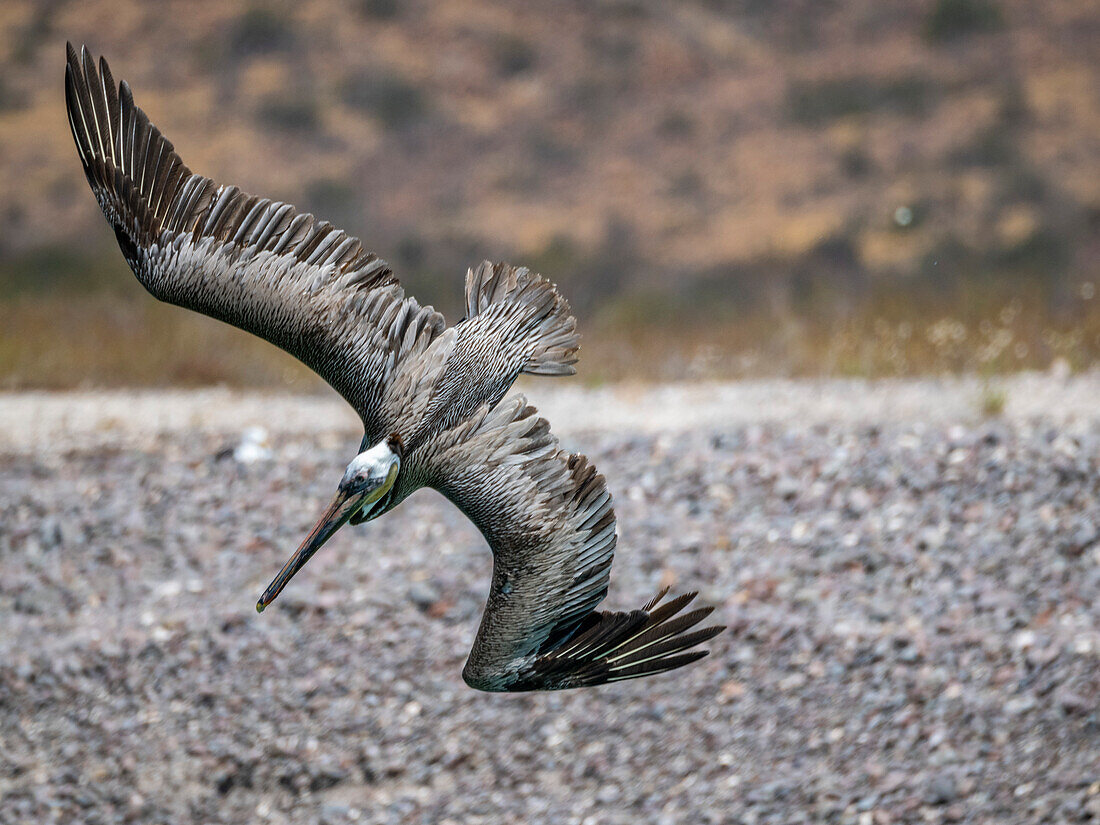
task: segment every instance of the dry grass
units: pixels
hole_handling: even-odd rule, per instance
[[[613,304],[593,317],[581,317],[582,347],[579,377],[590,384],[624,380],[662,381],[771,376],[843,376],[886,377],[949,373],[991,376],[1026,369],[1046,369],[1057,360],[1072,369],[1083,369],[1100,357],[1100,305],[1083,297],[1053,315],[1045,302],[1023,293],[1013,298],[972,298],[970,304],[935,304],[893,294],[889,301],[870,302],[841,316],[833,312],[687,311],[667,301],[644,309]],[[96,386],[199,386],[217,384],[313,391],[322,385],[306,368],[268,344],[225,325],[178,308],[158,304],[134,286],[132,291],[71,295],[43,294],[19,296],[0,305],[0,387],[9,389]],[[980,405],[990,415],[998,402],[992,395]]]
[[[128,297],[102,293],[77,296],[26,295],[0,304],[0,389],[138,386],[202,386],[214,384],[281,387],[306,390],[322,385],[310,371],[269,344],[231,327],[178,308],[162,305],[139,293]]]
[[[982,415],[988,418],[995,418],[1001,416],[1004,412],[1007,401],[1007,393],[1002,387],[996,386],[990,383],[986,383],[983,388],[980,399],[979,409]]]

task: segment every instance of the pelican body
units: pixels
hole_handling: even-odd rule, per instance
[[[523,396],[504,397],[520,373],[551,376],[574,374],[579,338],[568,305],[550,282],[524,268],[486,262],[467,272],[464,319],[449,328],[441,314],[405,295],[389,266],[346,233],[285,203],[255,197],[191,172],[139,107],[125,81],[116,86],[107,63],[68,45],[65,81],[68,120],[87,179],[132,271],[154,297],[216,318],[269,340],[311,367],[354,407],[365,429],[359,452],[347,466],[332,504],[258,601],[258,611],[270,605],[304,564],[342,526],[377,519],[422,486],[439,490],[479,527],[495,555],[487,606],[462,676],[471,687],[489,691],[547,690],[587,686],[665,672],[707,655],[696,646],[720,632],[720,627],[695,628],[712,608],[683,611],[695,594],[664,600],[665,590],[639,610],[620,612],[596,610],[607,591],[617,526],[604,479],[583,455],[566,453]]]

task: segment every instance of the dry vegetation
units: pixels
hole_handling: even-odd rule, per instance
[[[650,0],[534,4],[373,0],[254,4],[5,2],[0,14],[0,296],[0,382],[6,386],[66,386],[82,383],[309,383],[303,372],[263,345],[175,310],[154,306],[131,281],[83,182],[64,120],[60,82],[63,42],[68,38],[104,53],[195,170],[300,204],[356,233],[395,265],[411,292],[456,315],[464,266],[486,257],[528,264],[560,282],[581,315],[586,347],[582,375],[588,378],[830,374],[877,375],[1047,367],[1055,358],[1081,368],[1100,352],[1100,316],[1093,293],[1100,242],[1100,54],[1100,16],[1088,2],[1027,3],[1022,0],[929,0],[922,2],[769,3],[720,0],[668,4]]]

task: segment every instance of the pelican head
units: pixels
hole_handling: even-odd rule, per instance
[[[402,449],[400,438],[393,435],[360,453],[349,463],[341,480],[335,498],[295,553],[282,568],[257,602],[257,611],[262,612],[279,594],[290,580],[325,542],[342,526],[349,521],[355,524],[371,519],[380,513],[383,508],[379,506],[393,487],[400,469]]]

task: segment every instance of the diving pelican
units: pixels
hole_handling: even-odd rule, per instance
[[[664,600],[667,589],[640,609],[615,613],[596,609],[607,593],[617,525],[605,481],[584,455],[566,453],[523,396],[504,397],[519,373],[550,376],[574,374],[579,340],[568,305],[551,283],[526,269],[486,262],[467,272],[464,320],[449,328],[440,313],[407,297],[387,264],[342,231],[287,204],[253,196],[191,172],[143,111],[135,106],[128,83],[115,84],[109,66],[68,45],[65,83],[68,118],[85,175],[130,267],[152,296],[248,330],[297,357],[329,383],[360,414],[365,432],[358,453],[346,467],[333,502],[257,602],[259,612],[272,603],[296,573],[341,526],[369,521],[391,510],[417,488],[432,487],[449,499],[479,528],[493,552],[494,564],[488,602],[462,676],[471,687],[488,691],[551,690],[595,685],[656,674],[686,665],[708,653],[695,647],[720,632],[721,626],[696,627],[714,608],[685,609],[695,593]]]

